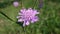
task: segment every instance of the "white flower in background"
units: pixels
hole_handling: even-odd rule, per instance
[[[16,2],[13,2],[14,7],[18,7],[19,6],[19,2],[15,1]]]

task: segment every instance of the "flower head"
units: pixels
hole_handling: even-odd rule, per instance
[[[14,7],[18,7],[19,3],[16,1],[14,2],[13,3]]]
[[[43,6],[43,0],[39,0],[39,8],[42,8]]]
[[[21,9],[19,13],[19,16],[16,18],[18,18],[18,22],[22,22],[23,20],[24,24],[23,22],[23,26],[28,25],[31,23],[29,22],[33,23],[37,21],[38,21],[38,16],[35,15],[40,13],[36,11],[38,10],[35,10],[31,8],[28,9]]]

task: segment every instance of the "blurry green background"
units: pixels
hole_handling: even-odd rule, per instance
[[[14,2],[14,0],[0,0],[0,34],[60,34],[60,0],[43,0],[43,7],[39,9],[38,4],[39,4],[39,0],[36,1],[36,0],[18,0],[20,4],[19,5],[17,8],[13,6],[13,2]],[[21,7],[21,2],[22,2],[22,6],[26,8],[29,8],[34,6],[35,9],[37,9],[41,13],[38,15],[39,16],[39,21],[33,24],[30,24],[29,26],[24,27],[25,32],[23,30],[22,26],[16,23],[17,20],[16,16],[17,17],[19,11],[22,7]],[[11,18],[12,20],[9,19],[1,13],[2,12],[10,18]],[[12,21],[13,20],[13,21]]]

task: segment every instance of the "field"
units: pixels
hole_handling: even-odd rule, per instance
[[[0,34],[60,34],[60,0],[42,0],[44,1],[38,0],[18,0],[19,4],[19,6],[18,7],[14,7],[13,4],[14,0],[0,0]],[[36,22],[32,24],[32,23],[29,25],[24,27],[23,28],[21,23],[17,23],[17,18],[16,18],[18,14],[19,10],[23,7],[27,8],[31,8],[30,7],[39,11],[40,13],[39,15],[38,13],[39,21]],[[40,1],[40,2],[39,3],[39,1]],[[39,6],[39,4],[40,4],[40,5]]]

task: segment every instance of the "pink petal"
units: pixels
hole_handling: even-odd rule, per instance
[[[33,23],[37,21],[38,21],[38,17],[36,16],[32,18],[31,23]]]
[[[23,20],[24,19],[19,19],[18,22],[22,22]]]
[[[25,22],[24,21],[23,26],[25,26]]]
[[[39,14],[39,12],[36,13]]]
[[[26,25],[29,25],[30,24],[28,20],[26,23]]]
[[[20,16],[17,16],[17,18],[20,18]]]

